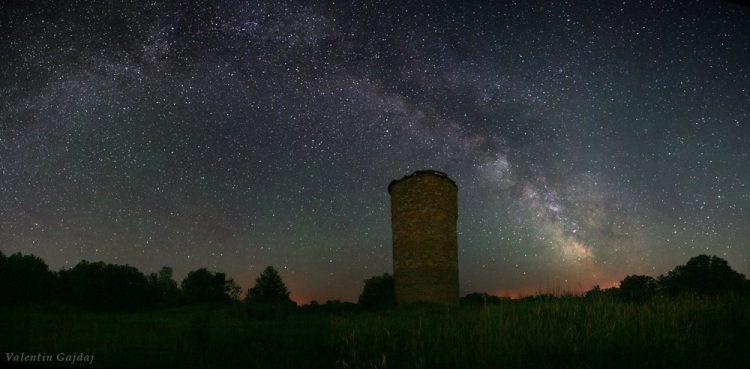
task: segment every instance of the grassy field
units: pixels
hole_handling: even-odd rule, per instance
[[[295,313],[272,319],[261,320],[250,317],[242,306],[195,306],[150,312],[128,313],[88,313],[62,305],[25,306],[0,308],[0,352],[53,353],[95,353],[93,367],[192,368],[614,368],[747,368],[750,363],[750,301],[730,298],[711,300],[685,298],[678,300],[657,299],[641,304],[577,298],[547,300],[508,301],[494,306],[459,308],[420,307],[378,312],[344,314],[314,313]]]

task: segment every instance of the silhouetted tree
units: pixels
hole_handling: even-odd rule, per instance
[[[63,297],[83,307],[95,310],[133,310],[148,306],[151,302],[149,285],[146,277],[136,268],[126,265],[119,265],[97,262],[93,263],[83,260],[70,270],[61,270],[59,274],[63,288]]]
[[[657,281],[653,277],[642,275],[628,275],[620,283],[620,294],[625,300],[639,302],[644,301],[649,299],[657,293],[658,285]]]
[[[239,301],[240,299],[240,295],[242,290],[241,287],[234,283],[233,280],[229,280],[232,281],[228,293],[230,300],[235,301]]]
[[[659,283],[664,290],[669,294],[692,293],[703,295],[710,295],[728,292],[742,292],[746,287],[747,283],[745,276],[733,270],[725,260],[715,256],[700,255],[690,259],[685,265],[680,265],[665,275],[659,276]]]
[[[231,292],[236,288],[233,279],[227,279],[224,273],[211,272],[204,268],[189,272],[186,278],[182,281],[181,286],[186,301],[190,303],[204,303],[227,302],[232,299]]]
[[[474,292],[460,298],[460,305],[475,305],[496,304],[500,304],[502,300],[500,297],[492,295],[485,293],[478,293]]]
[[[374,276],[364,281],[364,288],[358,299],[358,305],[364,309],[381,309],[394,307],[396,303],[393,277],[390,274],[386,273],[380,276]]]
[[[152,300],[156,303],[169,305],[177,303],[181,296],[181,292],[173,278],[172,279],[173,271],[172,267],[163,266],[158,274],[152,272],[148,277],[149,284],[152,291]]]
[[[260,275],[256,280],[254,287],[248,289],[245,301],[248,313],[254,318],[263,319],[271,319],[287,315],[296,310],[296,303],[290,299],[288,290],[277,271],[272,266],[268,266]]]
[[[290,298],[290,293],[275,268],[268,266],[260,275],[256,280],[254,287],[249,289],[246,298],[246,303],[276,304],[297,305]]]
[[[50,271],[46,263],[39,257],[32,255],[24,255],[20,253],[11,254],[8,258],[0,252],[0,303],[12,303],[38,301],[51,298],[55,292],[55,288],[56,276],[54,272]]]

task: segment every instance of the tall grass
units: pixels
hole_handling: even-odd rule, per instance
[[[94,367],[173,368],[326,368],[333,354],[332,338],[324,336],[330,332],[327,316],[292,315],[272,321],[250,319],[242,306],[193,306],[153,312],[94,314],[74,309],[51,311],[43,307],[5,309],[0,314],[0,352],[19,352],[34,353],[83,352],[95,354]]]
[[[688,298],[679,300],[656,299],[645,304],[631,304],[599,299],[564,298],[544,301],[512,301],[496,305],[450,311],[445,309],[392,311],[387,313],[362,314],[351,319],[340,319],[333,323],[339,339],[339,368],[610,368],[614,367],[631,368],[746,368],[750,363],[750,303],[735,299],[705,300]]]
[[[562,298],[531,301],[506,301],[498,305],[452,309],[441,307],[422,307],[354,314],[296,313],[268,319],[255,319],[240,306],[200,306],[141,313],[94,314],[63,306],[27,306],[0,309],[0,352],[52,353],[81,351],[95,354],[94,367],[195,368],[630,368],[746,368],[750,362],[750,300],[732,298],[710,299],[686,298],[677,300],[655,299],[639,305],[602,299]]]

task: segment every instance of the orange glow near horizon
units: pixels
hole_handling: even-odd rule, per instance
[[[580,295],[592,289],[594,285],[598,284],[602,290],[611,287],[616,287],[619,285],[619,281],[614,282],[604,282],[594,283],[587,287],[576,288],[558,287],[549,288],[531,287],[515,289],[497,290],[487,293],[500,297],[508,297],[512,299],[518,299],[526,297],[545,294],[546,295],[562,296],[567,295]]]
[[[580,280],[567,280],[555,279],[546,283],[522,286],[515,288],[488,288],[484,290],[461,289],[461,296],[476,292],[514,299],[543,294],[556,296],[571,295],[580,295],[590,290],[597,284],[602,289],[618,287],[620,281],[624,276],[614,273],[609,273],[587,264],[580,269],[588,269],[588,273],[581,272]],[[356,303],[362,287],[355,291],[336,289],[328,285],[321,289],[321,284],[297,274],[285,273],[282,269],[281,276],[290,293],[290,299],[300,306],[316,301],[320,304],[324,304],[329,300],[335,300]],[[246,296],[247,289],[253,286],[256,277],[255,273],[248,272],[239,279],[242,288],[241,299]]]

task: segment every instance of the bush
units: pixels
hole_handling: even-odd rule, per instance
[[[649,299],[657,293],[658,285],[657,281],[653,277],[642,275],[631,275],[624,278],[620,283],[620,293],[621,297],[628,301],[641,302]]]
[[[495,304],[499,304],[502,302],[503,298],[485,293],[472,293],[465,296],[460,299],[460,303],[462,306],[467,305],[476,305]],[[509,300],[509,298],[505,298],[503,299]]]
[[[384,309],[395,307],[396,302],[393,277],[387,273],[380,276],[374,276],[364,281],[364,288],[358,299],[358,305],[362,308],[367,310]]]

